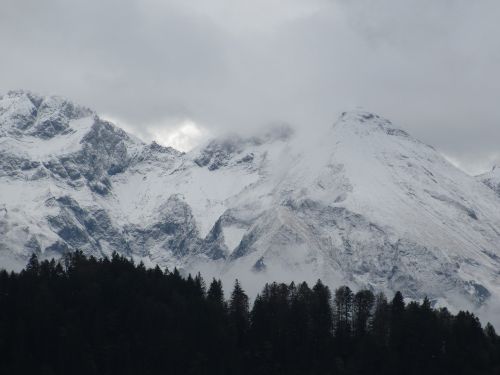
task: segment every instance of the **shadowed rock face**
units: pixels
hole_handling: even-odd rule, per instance
[[[0,262],[0,266],[14,268],[23,266],[31,253],[36,252],[42,257],[58,257],[77,248],[96,256],[106,256],[116,251],[148,264],[182,268],[189,273],[208,268],[211,276],[252,280],[323,280],[333,287],[341,284],[390,292],[401,289],[407,297],[431,299],[452,305],[459,299],[478,307],[500,296],[497,280],[500,263],[500,200],[491,190],[500,191],[495,172],[475,179],[454,168],[435,151],[389,121],[371,113],[360,111],[347,112],[330,128],[313,140],[299,139],[287,126],[279,126],[257,136],[231,136],[211,141],[187,154],[154,143],[147,145],[86,109],[59,98],[45,98],[24,92],[13,92],[0,99]]]
[[[63,243],[67,245],[67,249],[80,249],[94,255],[111,255],[107,248],[115,249],[119,249],[122,254],[130,255],[130,248],[126,236],[120,228],[115,227],[111,219],[105,210],[97,208],[91,209],[82,208],[75,200],[68,196],[62,196],[57,198],[52,198],[45,202],[48,206],[58,206],[58,214],[47,217],[50,228],[59,236]]]
[[[122,172],[128,167],[131,158],[128,154],[126,143],[128,136],[124,131],[107,122],[101,121],[97,117],[90,131],[82,140],[83,149],[73,156],[74,164],[78,166],[81,173],[89,182],[89,186],[96,192],[100,194],[108,194],[111,188],[109,178],[108,177]]]
[[[292,137],[293,133],[292,129],[285,125],[282,125],[274,127],[260,136],[254,136],[246,138],[235,135],[220,139],[210,141],[197,155],[193,160],[199,167],[207,167],[209,171],[213,171],[223,167],[227,167],[235,163],[239,164],[250,163],[254,160],[254,154],[246,152],[253,146],[259,146],[268,143],[272,143],[280,141],[287,141]]]
[[[190,207],[184,202],[180,196],[172,195],[167,200],[160,208],[160,217],[152,225],[144,226],[129,226],[128,231],[133,239],[132,246],[135,251],[146,256],[155,256],[151,253],[151,249],[159,249],[163,253],[178,259],[181,259],[195,253],[199,247],[200,243],[199,235],[195,220]],[[161,257],[163,254],[155,254]]]
[[[93,191],[102,195],[109,194],[111,187],[110,176],[123,172],[130,165],[131,157],[128,153],[128,148],[134,141],[122,130],[110,123],[102,120],[89,110],[59,98],[41,98],[28,93],[20,92],[10,92],[5,100],[8,104],[2,104],[4,111],[1,116],[5,138],[15,139],[20,143],[34,143],[36,138],[41,138],[40,148],[45,147],[44,141],[68,135],[68,141],[76,130],[70,126],[70,122],[87,117],[92,124],[82,138],[78,139],[79,147],[74,152],[49,154],[40,160],[31,160],[28,155],[20,155],[8,149],[0,151],[2,158],[0,162],[0,174],[20,178],[28,178],[33,176],[33,170],[41,167],[35,178],[49,175],[65,181],[72,187],[87,184]],[[16,114],[16,105],[20,113]],[[28,114],[23,113],[28,110]]]
[[[209,143],[202,151],[198,157],[194,160],[197,165],[201,167],[207,166],[208,169],[212,171],[227,165],[227,164],[235,154],[239,154],[242,152],[243,148],[242,140],[236,137],[231,139],[220,141],[216,140]]]

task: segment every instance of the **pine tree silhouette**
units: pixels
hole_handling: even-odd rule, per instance
[[[206,293],[201,275],[182,277],[177,269],[163,272],[159,267],[149,269],[115,253],[110,259],[87,257],[79,251],[65,256],[63,262],[40,260],[34,254],[25,269],[19,273],[0,271],[0,373],[85,374],[239,374],[300,375],[327,374],[373,375],[382,374],[459,374],[495,375],[500,373],[500,339],[490,323],[483,328],[478,318],[467,311],[453,315],[446,308],[434,309],[430,299],[406,303],[398,291],[390,304],[382,293],[375,296],[371,291],[362,290],[354,294],[347,286],[335,290],[333,301],[329,288],[319,280],[312,289],[305,283],[294,284],[268,283],[255,300],[250,314],[248,297],[237,280],[229,300],[225,301],[221,281],[213,279]]]

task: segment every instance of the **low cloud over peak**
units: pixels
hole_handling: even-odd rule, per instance
[[[497,105],[500,76],[497,72],[500,59],[499,27],[500,5],[497,1],[365,0],[356,1],[336,0],[257,0],[252,2],[220,0],[171,0],[79,1],[67,3],[59,1],[7,0],[0,14],[0,44],[4,52],[0,64],[0,91],[21,87],[45,94],[54,93],[67,97],[128,124],[137,135],[155,134],[167,142],[186,144],[186,133],[214,134],[277,122],[285,122],[309,131],[330,125],[344,109],[362,106],[393,120],[418,138],[435,146],[469,172],[476,173],[489,169],[500,153],[500,116]]]

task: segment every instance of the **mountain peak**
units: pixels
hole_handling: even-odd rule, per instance
[[[37,109],[43,105],[45,107],[59,108],[69,106],[77,108],[83,112],[89,113],[93,113],[91,110],[82,106],[78,105],[71,101],[63,97],[55,95],[41,95],[32,91],[23,89],[9,90],[4,96],[0,95],[0,100],[4,102],[4,105],[0,107],[0,113],[5,108],[6,104],[10,104],[14,107],[10,109],[13,110],[20,109],[15,104],[30,104]]]
[[[30,97],[36,99],[43,99],[43,97],[29,90],[19,89],[15,89],[17,90],[9,90],[5,95],[6,97],[13,98],[26,97]]]
[[[68,130],[70,120],[75,120],[94,115],[94,112],[87,108],[76,104],[64,98],[57,96],[41,96],[26,90],[13,90],[0,97],[0,128],[3,128],[3,133],[7,133],[16,136],[20,136],[25,134],[45,139],[49,139]]]
[[[334,127],[345,127],[355,129],[356,133],[367,135],[376,132],[381,132],[391,136],[397,136],[407,138],[411,138],[409,134],[404,130],[391,122],[391,121],[376,114],[362,109],[357,109],[343,112],[338,120],[334,125]]]
[[[361,122],[365,122],[371,120],[378,119],[382,118],[377,114],[363,109],[357,108],[351,110],[342,112],[340,118],[346,120],[352,120]]]

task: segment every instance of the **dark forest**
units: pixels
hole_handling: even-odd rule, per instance
[[[184,277],[176,270],[149,269],[116,254],[110,259],[97,259],[75,252],[66,256],[62,262],[42,261],[33,256],[24,270],[18,273],[0,272],[0,374],[19,374],[225,374],[426,374],[500,374],[500,340],[491,324],[482,325],[472,313],[462,311],[453,316],[446,308],[434,309],[428,299],[407,303],[399,292],[390,298],[367,290],[353,291],[344,286],[332,292],[319,280],[313,287],[306,284],[267,284],[251,306],[242,286],[236,281],[227,301],[224,296],[222,283],[215,279],[206,284],[200,275]]]

